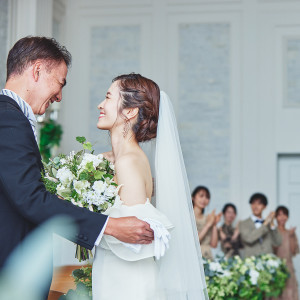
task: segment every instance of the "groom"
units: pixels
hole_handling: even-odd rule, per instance
[[[42,37],[26,37],[19,40],[10,51],[7,60],[7,79],[5,87],[0,94],[0,187],[0,243],[1,247],[0,254],[0,271],[5,263],[8,256],[33,229],[52,217],[59,215],[70,216],[78,226],[78,233],[71,240],[89,249],[99,244],[102,234],[111,235],[122,241],[130,243],[149,244],[153,239],[153,233],[148,224],[134,217],[116,218],[109,218],[105,215],[97,214],[75,206],[46,191],[40,176],[42,165],[36,137],[36,123],[35,114],[42,115],[51,104],[62,100],[62,89],[66,84],[66,78],[71,59],[70,53],[53,39]]]

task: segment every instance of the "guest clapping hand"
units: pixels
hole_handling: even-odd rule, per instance
[[[216,248],[218,241],[218,236],[217,225],[220,220],[222,213],[216,214],[214,209],[209,215],[204,215],[204,211],[205,207],[209,204],[210,200],[210,192],[206,187],[202,186],[198,186],[192,193],[192,198],[195,216],[197,227],[200,244],[203,257],[209,259],[214,259],[211,251],[211,247]]]

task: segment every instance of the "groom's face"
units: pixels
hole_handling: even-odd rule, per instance
[[[62,99],[62,89],[66,84],[66,78],[68,69],[64,61],[57,64],[50,66],[45,62],[41,64],[38,70],[38,79],[35,86],[35,100],[32,106],[33,112],[40,115],[44,114],[48,107],[54,102],[60,102]]]

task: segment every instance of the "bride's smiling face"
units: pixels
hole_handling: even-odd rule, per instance
[[[99,129],[106,130],[111,130],[113,127],[118,125],[120,118],[119,116],[120,98],[119,88],[117,82],[113,82],[106,94],[106,96],[104,100],[98,105],[98,109],[100,110],[100,115],[98,119],[97,126]]]

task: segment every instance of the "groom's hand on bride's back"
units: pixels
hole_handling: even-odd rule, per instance
[[[109,218],[104,234],[113,236],[119,240],[123,242],[137,244],[148,244],[152,242],[154,238],[154,234],[148,223],[145,222],[135,217],[124,217],[120,218]]]

